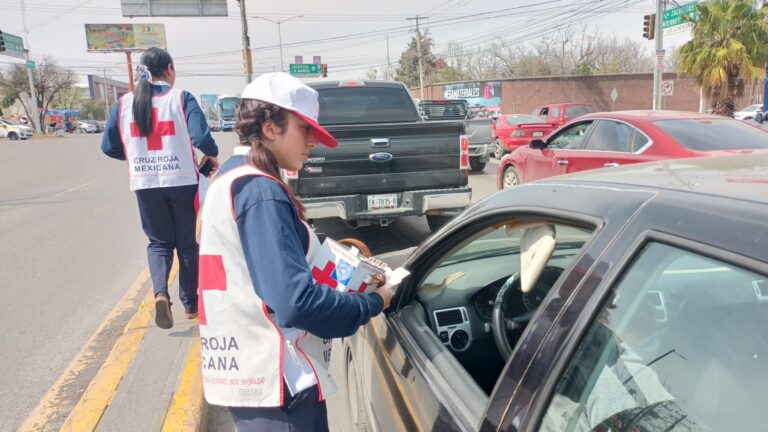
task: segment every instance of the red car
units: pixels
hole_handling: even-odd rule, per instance
[[[542,139],[533,139],[528,147],[521,147],[502,159],[497,176],[497,187],[502,189],[548,177],[585,170],[659,160],[716,155],[768,152],[768,132],[755,125],[730,118],[696,113],[667,111],[627,111],[625,112],[595,113],[580,117]]]
[[[556,127],[542,121],[539,117],[533,115],[519,114],[504,114],[495,117],[492,124],[494,145],[495,145],[494,155],[497,159],[501,159],[504,155],[511,152],[519,147],[528,145],[531,139],[536,138],[543,137],[549,134]]]
[[[540,117],[543,121],[550,124],[554,127],[559,127],[572,120],[587,114],[593,113],[594,109],[590,103],[557,103],[544,105],[535,109],[532,113],[532,115]]]

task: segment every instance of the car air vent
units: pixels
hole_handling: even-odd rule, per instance
[[[435,315],[438,327],[442,327],[460,324],[464,322],[461,310],[457,308],[456,309],[452,309],[440,311],[436,312]]]

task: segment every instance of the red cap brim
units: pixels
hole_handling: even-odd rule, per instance
[[[330,148],[333,148],[337,146],[337,140],[321,126],[314,120],[305,116],[300,113],[296,111],[292,111],[294,114],[309,124],[310,124],[314,131],[314,135],[318,142]]]

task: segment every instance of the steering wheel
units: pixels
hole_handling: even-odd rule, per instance
[[[508,331],[524,328],[534,315],[535,310],[531,310],[512,318],[505,318],[506,305],[508,294],[519,288],[520,277],[520,273],[516,272],[509,277],[504,283],[500,289],[494,302],[492,317],[492,330],[495,343],[500,354],[505,362],[512,355],[512,347],[509,342],[507,335]]]

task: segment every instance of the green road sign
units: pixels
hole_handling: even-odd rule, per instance
[[[8,55],[22,58],[25,54],[22,38],[5,32],[0,32],[0,37],[4,46],[4,51],[1,53]]]
[[[692,2],[681,6],[669,9],[664,12],[662,25],[664,30],[665,29],[688,23],[689,21],[696,21],[698,18],[698,11],[696,8],[696,2]]]
[[[317,77],[321,75],[322,69],[320,64],[289,64],[289,73],[294,76],[301,77]]]
[[[27,60],[26,64],[28,69],[31,71],[35,71],[36,67],[36,66],[35,62],[31,60]]]

